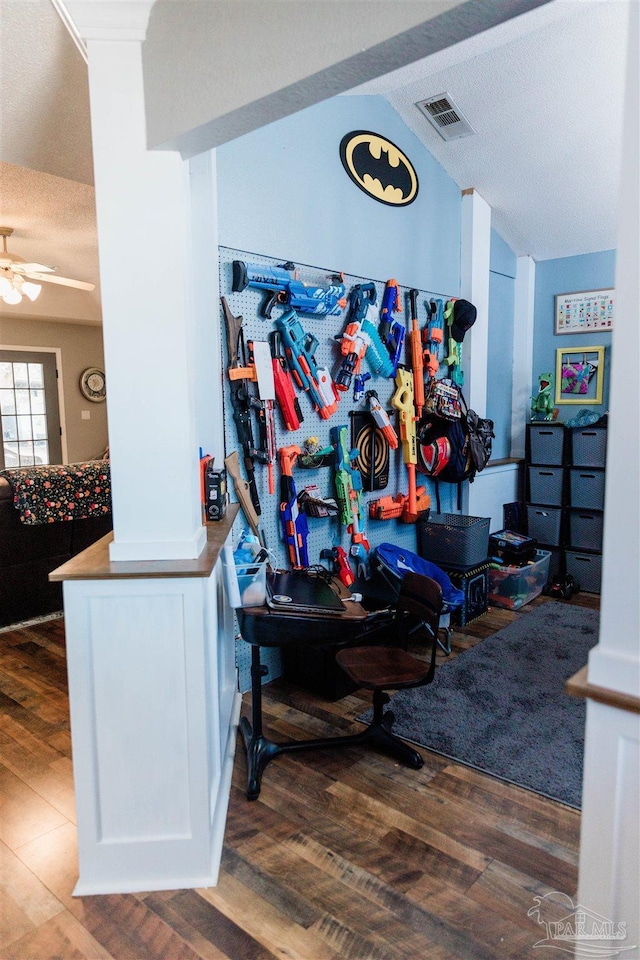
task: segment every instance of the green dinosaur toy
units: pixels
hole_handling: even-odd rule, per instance
[[[536,397],[531,397],[531,420],[551,420],[553,416],[554,403],[552,394],[553,384],[553,376],[550,372],[539,375],[539,391]]]

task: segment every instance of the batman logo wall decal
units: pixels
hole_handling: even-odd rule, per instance
[[[418,192],[418,179],[412,164],[401,150],[389,140],[373,132],[360,130],[351,132],[345,135],[340,144],[340,155],[342,163],[351,180],[363,191],[382,203],[393,206],[405,206],[414,201]]]

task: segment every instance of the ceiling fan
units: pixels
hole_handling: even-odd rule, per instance
[[[89,291],[95,290],[95,284],[88,282],[72,279],[55,275],[56,268],[35,262],[27,262],[21,257],[7,250],[7,238],[13,234],[13,228],[0,226],[0,235],[3,241],[3,249],[0,253],[0,297],[7,303],[13,305],[20,303],[24,295],[34,302],[40,293],[42,284],[31,281],[42,281]]]

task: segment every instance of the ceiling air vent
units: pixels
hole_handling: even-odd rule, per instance
[[[415,103],[445,141],[461,138],[474,134],[475,132],[460,110],[453,102],[448,94],[443,93]]]

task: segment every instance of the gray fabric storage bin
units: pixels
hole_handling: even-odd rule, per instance
[[[591,426],[593,427],[574,428],[570,430],[571,463],[575,466],[605,467],[606,458],[607,429],[603,427]]]
[[[602,547],[603,525],[603,513],[599,511],[594,511],[583,508],[572,508],[569,512],[569,544],[574,548],[581,550],[588,550],[601,551]]]
[[[529,482],[529,501],[536,504],[543,504],[555,506],[561,506],[563,497],[563,485],[564,471],[563,467],[539,466],[529,466],[528,470]]]
[[[604,469],[590,468],[575,468],[570,468],[570,502],[572,507],[581,507],[593,510],[604,510],[605,473]]]
[[[552,507],[543,505],[527,504],[527,532],[529,537],[533,537],[537,542],[546,546],[559,546],[561,542],[561,527],[562,511],[560,507]]]
[[[565,434],[565,427],[561,424],[541,422],[528,424],[530,462],[533,464],[562,465]]]
[[[565,554],[566,570],[578,584],[581,591],[599,594],[601,590],[602,560],[601,554],[595,554],[566,550]]]

